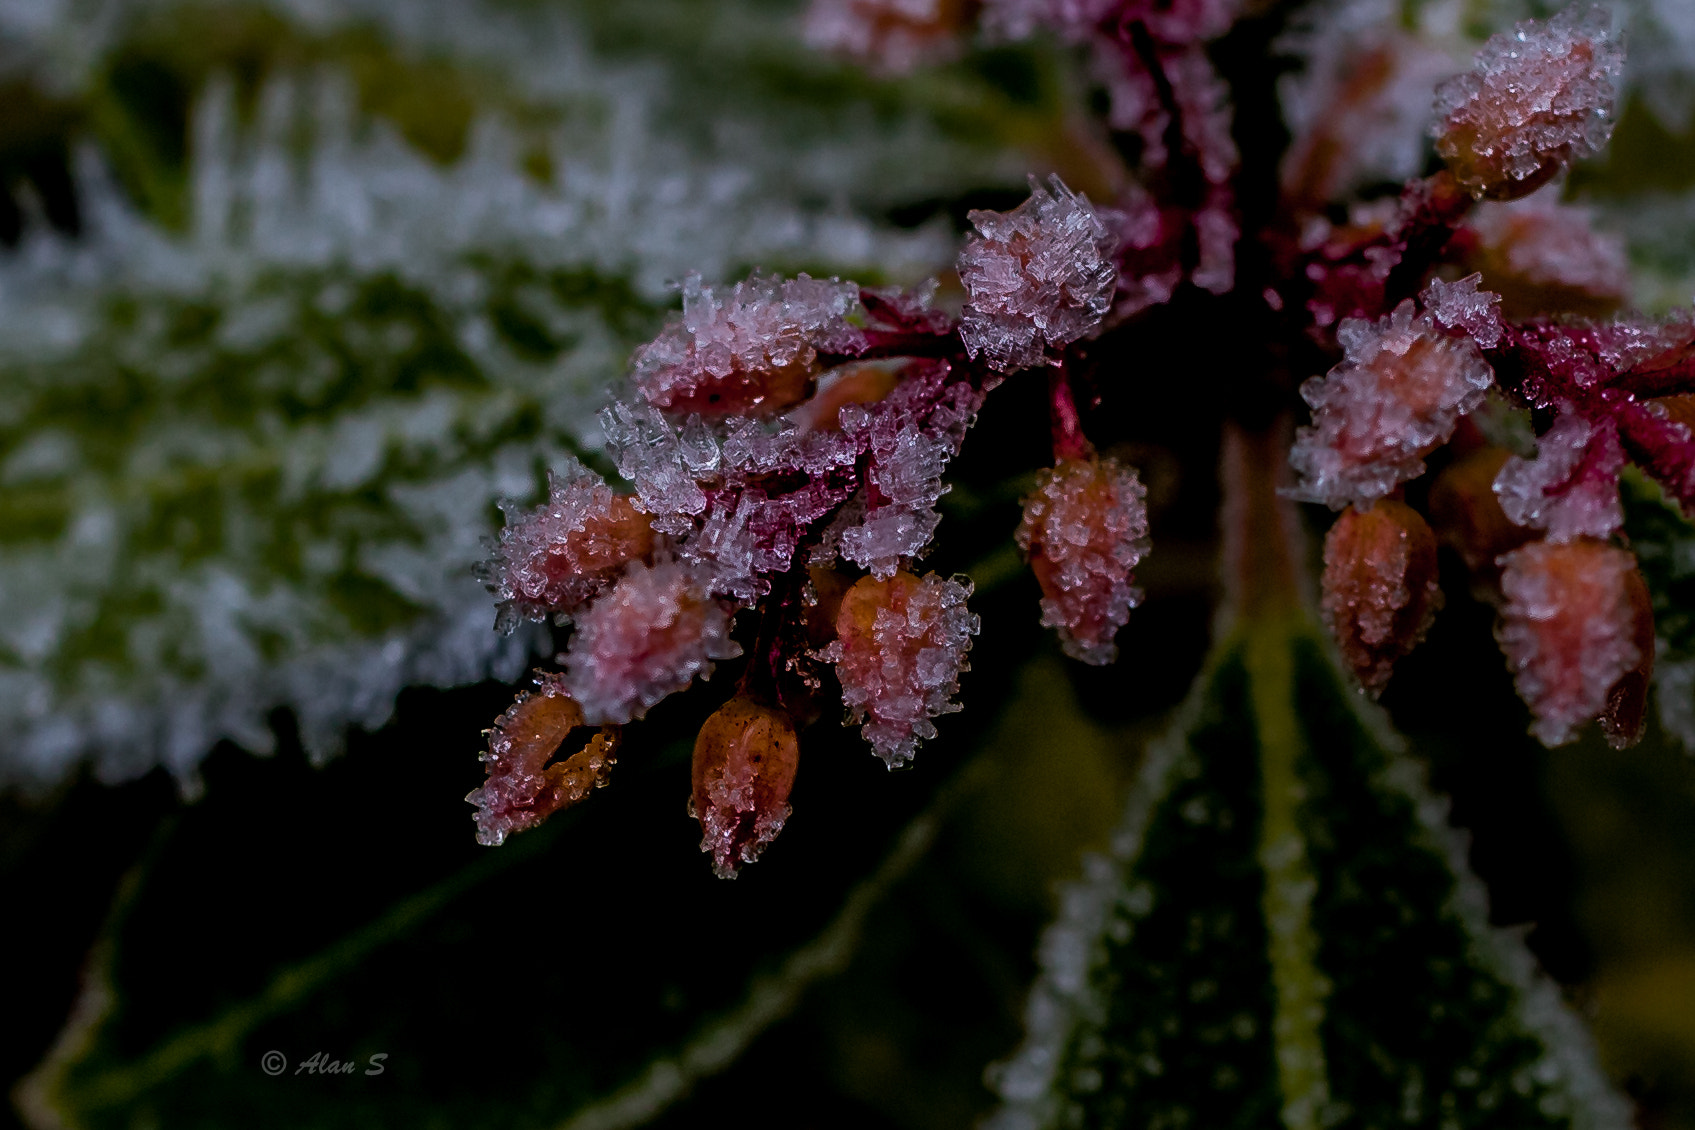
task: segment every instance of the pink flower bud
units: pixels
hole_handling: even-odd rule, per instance
[[[1035,493],[1025,500],[1023,518],[1016,535],[1042,588],[1042,624],[1057,629],[1067,655],[1098,666],[1113,662],[1118,651],[1112,640],[1142,596],[1131,584],[1131,571],[1147,553],[1149,545],[1144,488],[1133,470],[1108,457],[1066,461],[1043,474]]]
[[[738,696],[708,718],[697,736],[693,758],[691,811],[698,819],[704,832],[700,850],[712,854],[715,873],[721,878],[735,878],[740,864],[754,862],[767,844],[776,838],[791,812],[788,802],[798,766],[798,743],[793,722],[786,713]]]
[[[1559,544],[1541,541],[1527,545],[1503,557],[1502,588],[1505,600],[1497,636],[1514,673],[1517,690],[1533,712],[1532,734],[1549,746],[1568,742],[1582,723],[1606,714],[1609,737],[1616,744],[1627,744],[1639,734],[1647,683],[1653,659],[1653,623],[1646,590],[1630,552],[1596,541],[1582,540]]]
[[[564,659],[564,683],[590,722],[620,724],[639,718],[661,699],[688,686],[696,676],[709,677],[715,660],[739,656],[740,648],[729,636],[730,617],[723,604],[709,597],[695,575],[682,563],[667,561],[651,566],[634,563],[615,585],[577,618],[576,630]]]
[[[958,674],[967,669],[966,656],[980,621],[965,608],[971,584],[930,574],[921,579],[901,569],[885,580],[870,575],[857,582],[842,599],[836,622],[838,638],[820,653],[835,664],[847,707],[873,749],[893,768],[911,759],[919,740],[935,737],[933,717],[961,709],[951,698],[958,690]]]
[[[1422,516],[1401,502],[1381,499],[1366,510],[1344,509],[1325,539],[1322,611],[1344,657],[1365,691],[1375,697],[1387,685],[1395,663],[1421,641],[1441,603],[1435,535]]]
[[[1595,153],[1606,144],[1612,131],[1617,78],[1622,73],[1623,51],[1609,35],[1609,19],[1603,8],[1574,5],[1546,22],[1533,20],[1518,23],[1512,32],[1492,36],[1477,56],[1472,71],[1449,80],[1437,88],[1436,148],[1457,180],[1476,196],[1502,200],[1524,197],[1556,176],[1571,160]]]
[[[487,768],[487,782],[465,798],[477,807],[478,842],[498,847],[508,834],[535,826],[553,813],[583,800],[593,789],[606,785],[617,751],[618,731],[604,727],[584,748],[560,764],[547,765],[572,730],[584,724],[580,706],[567,695],[557,675],[540,676],[536,691],[523,693],[489,730],[489,751],[481,757]]]

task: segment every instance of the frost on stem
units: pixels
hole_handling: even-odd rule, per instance
[[[844,595],[837,618],[837,639],[819,654],[834,663],[843,691],[843,700],[874,750],[892,768],[911,760],[919,741],[935,737],[934,717],[961,709],[952,697],[958,690],[958,674],[967,669],[966,656],[980,621],[965,607],[971,584],[930,574],[920,578],[903,570],[886,579],[863,577]]]
[[[1596,541],[1583,540],[1560,544],[1537,541],[1503,557],[1502,589],[1505,600],[1497,635],[1515,677],[1516,688],[1533,713],[1531,733],[1549,747],[1568,742],[1583,723],[1600,716],[1614,745],[1630,744],[1639,734],[1654,649],[1652,613],[1644,583],[1631,553]]]
[[[1111,305],[1118,272],[1112,257],[1119,241],[1085,199],[1073,193],[1055,175],[1046,189],[1031,179],[1031,197],[1009,213],[974,210],[968,215],[980,234],[968,240],[958,259],[958,270],[968,295],[959,330],[967,352],[1002,373],[1040,365],[1048,347],[1062,347],[1087,335],[1099,326]]]
[[[703,286],[699,275],[690,273],[683,282],[683,312],[655,340],[635,351],[631,376],[650,404],[669,412],[711,415],[773,416],[794,406],[810,396],[818,370],[817,352],[846,352],[860,341],[860,332],[846,318],[859,310],[859,287],[835,279],[818,280],[803,274],[789,281],[757,274],[727,290]]]
[[[1127,623],[1131,609],[1140,603],[1141,592],[1132,585],[1132,570],[1149,551],[1145,490],[1134,471],[1108,456],[1084,460],[1067,460],[1042,474],[1035,492],[1024,501],[1023,517],[1015,538],[1029,559],[1042,590],[1042,624],[1058,631],[1066,654],[1092,665],[1107,665],[1116,659],[1115,633]]]
[[[1494,380],[1492,371],[1472,337],[1442,333],[1431,313],[1416,314],[1410,299],[1378,322],[1346,318],[1337,329],[1345,359],[1324,377],[1307,380],[1300,393],[1313,410],[1313,424],[1299,429],[1290,458],[1299,480],[1293,496],[1339,509],[1347,504],[1371,502],[1424,471],[1423,455],[1450,439],[1460,417],[1477,407]]]
[[[1526,195],[1550,180],[1572,160],[1593,154],[1606,144],[1613,127],[1617,80],[1623,69],[1623,50],[1609,34],[1609,17],[1602,7],[1575,5],[1547,21],[1528,20],[1490,38],[1477,56],[1472,70],[1437,87],[1435,145],[1458,181],[1476,196],[1510,200]]]
[[[741,863],[752,863],[782,829],[791,811],[788,802],[798,766],[798,742],[793,722],[786,712],[737,696],[708,718],[699,733],[693,753],[691,812],[700,822],[703,834],[701,850],[712,855],[714,871],[721,878],[734,878]]]
[[[1610,420],[1592,421],[1567,410],[1539,440],[1535,459],[1508,458],[1494,481],[1494,490],[1508,519],[1517,525],[1546,531],[1549,541],[1564,542],[1583,537],[1606,539],[1623,525],[1623,510],[1619,492],[1619,476],[1626,460],[1616,427]]]
[[[577,617],[575,633],[565,654],[563,684],[592,724],[621,724],[643,716],[648,708],[667,696],[688,686],[696,676],[710,677],[714,661],[740,655],[740,647],[729,637],[730,615],[724,605],[707,595],[707,584],[694,570],[677,561],[662,561],[652,566],[633,562],[616,584]]]
[[[497,627],[509,633],[521,619],[544,620],[551,614],[569,614],[609,585],[625,562],[649,556],[655,539],[648,518],[628,497],[617,495],[591,472],[572,459],[563,472],[549,474],[548,501],[527,513],[509,504],[503,506],[507,522],[481,575],[499,603]]]
[[[812,0],[802,28],[806,41],[816,49],[851,56],[873,71],[884,74],[908,73],[923,63],[944,60],[956,54],[967,18],[968,0]]]
[[[478,841],[487,846],[499,846],[508,834],[534,826],[553,813],[581,801],[592,789],[605,785],[615,760],[618,737],[616,730],[608,728],[597,733],[584,748],[559,765],[546,765],[568,735],[585,721],[579,705],[568,696],[557,675],[540,675],[536,689],[519,697],[489,732],[489,751],[482,756],[489,779],[464,799],[477,806]]]
[[[1435,535],[1422,516],[1403,503],[1385,499],[1364,510],[1348,508],[1335,521],[1325,539],[1322,611],[1344,657],[1367,693],[1375,697],[1388,683],[1394,664],[1420,643],[1441,603]]]

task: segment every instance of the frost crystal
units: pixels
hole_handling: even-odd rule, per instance
[[[754,863],[765,847],[778,836],[791,812],[788,801],[797,770],[798,742],[794,724],[786,713],[737,696],[709,718],[698,735],[693,755],[691,811],[700,822],[703,834],[701,850],[712,855],[715,873],[721,878],[734,878],[741,863]]]
[[[837,620],[837,639],[820,653],[834,664],[843,689],[843,700],[872,748],[892,769],[912,758],[919,740],[935,737],[934,717],[961,709],[951,698],[958,690],[958,674],[967,669],[966,656],[980,620],[966,609],[971,583],[929,574],[922,579],[901,570],[886,580],[864,577],[844,596]]]
[[[688,686],[696,676],[709,677],[714,661],[740,655],[740,647],[729,637],[730,617],[724,606],[707,595],[707,585],[684,563],[665,561],[652,566],[633,562],[615,585],[577,617],[575,633],[564,657],[564,686],[592,724],[622,724],[638,718],[661,699]]]
[[[535,826],[551,814],[584,799],[592,789],[605,785],[615,760],[617,740],[615,731],[601,731],[583,749],[558,765],[546,765],[572,731],[583,724],[582,710],[565,692],[556,674],[539,677],[537,689],[520,697],[496,722],[489,734],[489,750],[482,758],[489,776],[484,785],[464,798],[477,807],[478,841],[487,846],[499,846],[510,833]]]
[[[1323,378],[1312,378],[1302,385],[1301,394],[1314,411],[1314,423],[1299,429],[1290,458],[1300,480],[1293,494],[1302,500],[1325,503],[1335,509],[1380,498],[1424,470],[1423,455],[1451,437],[1459,418],[1479,405],[1494,376],[1473,339],[1442,334],[1429,314],[1415,315],[1410,299],[1378,322],[1346,318],[1337,329],[1346,359]]]
[[[692,528],[692,517],[704,511],[708,500],[696,477],[717,470],[720,455],[716,439],[695,419],[679,430],[648,404],[616,402],[601,412],[600,420],[608,452],[622,476],[633,483],[644,509],[655,516],[654,529],[678,535]]]
[[[1609,17],[1601,7],[1575,5],[1545,22],[1530,20],[1517,24],[1512,32],[1492,36],[1477,56],[1472,71],[1443,83],[1437,90],[1435,135],[1438,149],[1460,183],[1477,195],[1507,200],[1528,194],[1551,178],[1572,159],[1591,155],[1605,145],[1612,131],[1616,81],[1623,69],[1623,50],[1609,35]]]
[[[626,497],[618,495],[573,459],[562,473],[550,473],[548,502],[527,513],[510,504],[503,506],[507,519],[491,561],[483,569],[484,579],[500,604],[499,627],[510,632],[520,619],[544,620],[552,613],[568,614],[610,584],[625,561],[648,556],[654,544],[649,519]]]
[[[1481,274],[1474,274],[1453,283],[1434,278],[1419,299],[1436,323],[1445,329],[1469,334],[1483,349],[1494,348],[1499,342],[1505,329],[1500,316],[1501,296],[1487,290],[1479,290]]]
[[[1610,421],[1593,422],[1569,410],[1561,414],[1547,433],[1539,438],[1536,458],[1509,457],[1494,482],[1494,490],[1508,519],[1518,525],[1545,530],[1550,541],[1565,542],[1581,537],[1608,538],[1623,524],[1623,511],[1619,493],[1619,476],[1625,461],[1616,426]]]
[[[689,274],[683,284],[683,313],[654,340],[635,351],[631,376],[651,405],[676,413],[696,412],[711,415],[774,415],[797,405],[812,393],[818,351],[842,352],[854,347],[861,335],[846,317],[859,310],[859,287],[836,280],[817,280],[803,274],[789,281],[755,274],[726,293],[702,285],[699,275]]]
[[[981,234],[969,240],[958,258],[958,270],[968,294],[960,326],[960,335],[971,357],[983,356],[990,366],[1004,373],[1041,364],[1047,347],[1060,347],[1087,335],[1099,325],[1110,307],[1118,270],[1111,258],[1118,242],[1086,200],[1070,191],[1056,175],[1047,190],[1031,180],[1031,198],[1009,213],[973,211],[968,215]]]
[[[1042,474],[1035,493],[1025,500],[1023,518],[1015,537],[1028,556],[1043,591],[1042,624],[1058,630],[1066,653],[1088,664],[1103,665],[1113,662],[1118,652],[1113,638],[1128,620],[1130,610],[1140,602],[1141,592],[1131,585],[1131,571],[1149,551],[1145,490],[1135,472],[1109,457],[1067,461]]]
[[[961,31],[965,23],[966,0],[813,0],[805,19],[804,34],[808,43],[817,49],[845,54],[884,74],[903,74],[923,63],[939,61],[957,53]]]
[[[1503,557],[1502,590],[1505,600],[1497,636],[1515,676],[1517,690],[1534,715],[1531,733],[1549,747],[1571,740],[1577,727],[1603,713],[1614,685],[1652,656],[1651,642],[1646,656],[1636,642],[1638,613],[1632,588],[1641,585],[1633,557],[1626,551],[1597,542],[1581,541],[1564,544],[1534,542]]]

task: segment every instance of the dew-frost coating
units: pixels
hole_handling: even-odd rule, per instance
[[[1106,665],[1117,659],[1115,636],[1143,595],[1132,584],[1132,571],[1149,550],[1145,490],[1134,471],[1108,456],[1087,460],[1067,460],[1042,474],[1035,492],[1024,500],[1024,514],[1015,539],[1030,561],[1043,592],[1042,625],[1058,630],[1066,654],[1092,665]]]
[[[643,716],[646,710],[665,697],[688,686],[696,676],[709,677],[715,661],[740,655],[740,647],[729,637],[730,615],[723,604],[707,595],[707,585],[694,569],[678,561],[663,561],[652,566],[633,562],[616,583],[577,617],[575,631],[566,654],[563,684],[591,724],[621,724]]]
[[[1346,509],[1332,526],[1325,540],[1321,610],[1343,655],[1365,691],[1375,697],[1388,684],[1394,664],[1421,641],[1441,604],[1435,534],[1422,516],[1403,503],[1381,499],[1366,510]]]
[[[631,376],[651,405],[671,412],[716,415],[770,416],[785,411],[807,398],[813,389],[818,351],[844,353],[859,341],[859,332],[846,318],[859,310],[859,289],[855,284],[800,276],[786,280],[756,274],[727,291],[703,286],[699,275],[689,274],[683,284],[683,313],[655,339],[635,352]]]
[[[929,573],[922,579],[902,570],[885,579],[864,577],[844,596],[837,619],[837,639],[820,653],[834,663],[843,691],[843,700],[871,747],[892,769],[911,759],[919,741],[935,737],[934,717],[961,709],[953,699],[979,619],[965,607],[971,584]]]
[[[1455,282],[1433,279],[1420,296],[1420,300],[1435,323],[1447,331],[1469,335],[1482,349],[1492,349],[1498,344],[1506,330],[1500,315],[1501,295],[1479,287],[1482,275],[1475,273]]]
[[[812,0],[802,30],[810,47],[852,57],[876,73],[904,74],[923,64],[944,60],[958,54],[966,18],[967,0]]]
[[[1345,319],[1337,329],[1346,358],[1324,377],[1308,379],[1299,391],[1313,410],[1313,424],[1300,428],[1290,458],[1298,477],[1297,497],[1339,509],[1347,504],[1371,502],[1424,471],[1423,455],[1450,438],[1460,417],[1479,405],[1494,376],[1474,340],[1442,333],[1429,313],[1416,314],[1410,299],[1382,320]]]
[[[1533,192],[1572,160],[1593,154],[1605,145],[1613,129],[1617,81],[1623,69],[1623,50],[1609,32],[1609,17],[1601,7],[1575,5],[1545,22],[1530,20],[1518,23],[1512,32],[1492,36],[1477,56],[1472,70],[1439,86],[1436,99],[1435,145],[1460,183],[1478,196],[1509,200]]]
[[[570,614],[613,582],[625,562],[650,555],[655,538],[648,518],[628,497],[617,495],[596,476],[572,460],[563,472],[550,473],[548,499],[542,506],[526,512],[510,504],[502,506],[508,522],[482,575],[500,605],[497,627],[509,633],[521,619],[544,620],[554,614]]]
[[[1626,551],[1597,541],[1563,543],[1535,542],[1504,556],[1501,585],[1505,601],[1496,634],[1514,675],[1517,691],[1533,712],[1530,732],[1545,744],[1553,747],[1573,739],[1577,727],[1601,715],[1616,684],[1650,657],[1637,646],[1637,612],[1630,579],[1636,570],[1634,558]]]
[[[1549,541],[1564,542],[1583,537],[1606,539],[1621,527],[1624,517],[1619,492],[1619,477],[1626,459],[1614,424],[1607,420],[1593,422],[1572,411],[1561,414],[1539,441],[1534,459],[1509,457],[1493,482],[1503,512],[1514,524],[1545,531]]]
[[[510,833],[530,828],[557,811],[583,800],[592,789],[605,785],[615,760],[617,732],[603,729],[584,748],[560,764],[546,765],[572,731],[583,724],[583,712],[565,691],[557,675],[541,675],[536,689],[519,697],[489,731],[489,749],[482,757],[489,779],[464,799],[477,807],[478,842],[487,846],[499,846]]]
[[[782,829],[791,811],[788,801],[798,767],[798,742],[793,722],[786,713],[739,696],[709,717],[697,737],[693,756],[691,810],[702,827],[701,850],[712,856],[714,871],[721,878],[735,878],[740,864],[753,862]]]
[[[996,371],[1010,372],[1042,363],[1048,347],[1060,347],[1082,338],[1099,326],[1111,305],[1118,270],[1112,258],[1118,240],[1086,200],[1070,191],[1055,175],[1046,189],[1031,180],[1031,197],[1011,212],[972,211],[969,215],[979,234],[968,240],[958,259],[958,271],[968,294],[959,334],[972,358],[981,357]]]
[[[1478,208],[1466,224],[1465,235],[1477,244],[1468,261],[1483,273],[1485,286],[1503,296],[1503,310],[1511,316],[1522,317],[1554,311],[1606,314],[1627,300],[1630,293],[1629,265],[1621,237],[1596,230],[1588,209],[1561,204],[1540,194],[1511,204],[1486,204]]]

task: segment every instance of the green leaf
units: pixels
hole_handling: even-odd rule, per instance
[[[1168,735],[1151,750],[1110,855],[1092,859],[1042,943],[1042,972],[1029,1003],[1027,1044],[995,1073],[1005,1105],[991,1125],[997,1129],[1133,1125],[1152,1128],[1344,1127],[1626,1127],[1631,1118],[1596,1066],[1588,1038],[1518,939],[1488,926],[1485,893],[1465,865],[1462,841],[1376,709],[1364,703],[1335,666],[1327,643],[1303,620],[1272,617],[1222,641]]]

